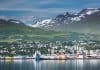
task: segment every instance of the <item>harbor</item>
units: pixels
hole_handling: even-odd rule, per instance
[[[0,60],[31,60],[29,59],[34,60],[35,58],[36,62],[38,60],[74,60],[78,59],[76,60],[83,59],[81,60],[88,59],[100,59],[100,55],[93,54],[93,55],[77,54],[66,54],[62,53],[58,54],[53,54],[49,55],[51,54],[44,55],[42,54],[38,51],[37,50],[33,56],[12,56],[14,57],[6,56],[0,56]]]
[[[27,59],[46,60],[61,60],[76,59],[100,59],[100,51],[99,47],[100,45],[100,41],[86,41],[82,40],[78,41],[74,40],[72,41],[54,41],[56,42],[47,41],[49,42],[45,41],[39,41],[33,42],[25,41],[27,42],[19,41],[14,43],[10,43],[10,45],[8,42],[9,47],[6,47],[6,43],[5,42],[1,43],[0,52],[0,60],[22,60]]]

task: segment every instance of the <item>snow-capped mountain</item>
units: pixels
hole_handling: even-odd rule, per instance
[[[73,13],[67,12],[63,14],[61,14],[57,16],[53,19],[46,19],[40,22],[36,22],[38,23],[31,25],[34,27],[39,27],[45,29],[55,30],[66,31],[73,31],[77,32],[75,31],[80,32],[87,32],[85,33],[92,32],[90,33],[98,32],[98,30],[100,27],[100,8],[89,8],[81,10],[79,13]]]
[[[100,11],[100,9],[98,8],[86,8],[88,9],[83,9],[79,14],[87,15],[91,15],[92,14]]]
[[[51,26],[53,26],[49,24],[54,22],[52,22],[52,19],[51,19],[46,19],[40,22],[38,22],[32,26],[35,27],[40,27],[47,26],[45,27]]]
[[[25,26],[27,25],[22,22],[22,21],[14,19],[7,19],[9,20],[4,19],[0,19],[0,24],[1,24],[5,25],[3,24],[8,25],[6,24],[11,25],[17,25],[21,26]]]
[[[8,22],[10,22],[18,24],[24,24],[22,21],[13,19],[9,19]]]

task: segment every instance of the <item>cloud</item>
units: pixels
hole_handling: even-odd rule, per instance
[[[2,14],[8,15],[6,14],[10,15],[14,14],[18,15],[17,14],[20,16],[24,16],[22,15],[27,16],[32,16],[30,15],[42,17],[44,16],[45,17],[51,17],[55,16],[60,13],[62,13],[68,11],[76,12],[81,9],[83,8],[92,7],[99,7],[100,5],[100,1],[98,0],[73,0],[75,1],[71,0],[4,0],[0,1],[0,14],[4,13]],[[4,12],[7,11],[9,12],[3,13]]]
[[[11,1],[7,0],[3,0],[5,1],[0,1],[0,8],[8,8],[15,7],[16,5],[19,6],[17,5],[23,3],[28,0],[19,0],[21,1],[15,0],[9,0]]]
[[[85,5],[85,8],[89,7],[90,8],[100,8],[100,3],[89,3]]]
[[[58,3],[56,2],[60,0],[3,0],[5,1],[0,1],[0,8],[39,8],[40,6],[54,3]]]
[[[9,16],[11,14],[13,14],[11,12],[15,13],[14,12],[17,14],[18,12],[19,15],[23,15],[21,14],[26,15],[31,15],[41,17],[52,17],[57,15],[61,13],[63,13],[69,11],[70,13],[70,11],[74,12],[78,9],[72,9],[68,8],[70,9],[62,8],[43,8],[45,9],[37,8],[33,8],[35,9],[30,8],[26,8],[18,9],[19,8],[13,9],[5,8],[1,8],[0,11],[1,14],[5,12],[6,11],[8,11]],[[7,15],[7,12],[6,13]],[[10,13],[9,14],[9,12],[10,12]],[[21,13],[20,14],[20,12],[21,12]],[[22,12],[23,12],[23,13],[22,14]]]
[[[38,3],[42,5],[46,4],[57,3],[57,0],[42,0]],[[58,0],[58,1],[59,1],[60,0]]]

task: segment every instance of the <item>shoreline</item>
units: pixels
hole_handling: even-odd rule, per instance
[[[61,59],[53,58],[55,59],[46,58],[42,58],[39,60],[89,60],[96,59],[100,59],[100,58],[71,58]],[[9,59],[5,58],[0,58],[0,60],[35,60],[35,58],[7,58]]]

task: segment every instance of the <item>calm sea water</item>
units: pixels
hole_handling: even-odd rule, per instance
[[[44,60],[36,62],[35,60],[21,60],[15,61],[17,60],[11,61],[5,61],[1,60],[0,63],[0,70],[100,70],[100,60],[64,60],[66,61],[62,60]]]

